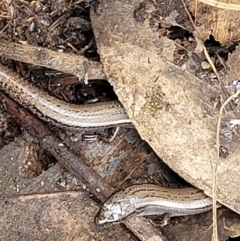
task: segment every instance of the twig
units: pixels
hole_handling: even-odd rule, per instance
[[[66,194],[71,196],[72,197],[77,197],[79,195],[79,191],[63,191],[65,192],[57,191],[59,192],[43,193],[36,193],[26,194],[22,194],[15,196],[14,196],[11,198],[16,198],[17,196],[18,200],[23,201],[34,198],[52,197],[61,197],[62,195],[66,195]]]
[[[216,138],[217,150],[219,154],[220,152],[220,137],[219,139],[220,128],[222,116],[223,111],[228,103],[233,99],[238,97],[240,94],[240,88],[239,90],[228,98],[222,105],[220,109],[218,122],[217,125],[217,133]]]
[[[7,42],[0,40],[0,56],[10,59],[12,59],[23,62],[39,66],[41,66],[53,69],[74,75],[81,79],[85,79],[86,74],[89,79],[106,79],[101,63],[92,61],[84,57],[79,55],[66,53],[62,53],[50,50],[46,48],[32,46],[32,45]]]

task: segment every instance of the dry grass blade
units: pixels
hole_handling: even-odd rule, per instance
[[[215,0],[198,0],[201,2],[214,7],[226,10],[240,11],[240,4],[238,4],[226,3]]]

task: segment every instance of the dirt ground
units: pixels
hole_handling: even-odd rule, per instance
[[[130,225],[130,230],[121,224],[108,227],[98,227],[93,221],[99,209],[108,196],[115,191],[136,183],[152,183],[170,187],[184,187],[190,185],[173,171],[156,155],[151,147],[142,139],[134,128],[121,128],[112,142],[107,141],[114,134],[115,128],[87,131],[69,130],[45,123],[14,102],[1,92],[0,125],[0,240],[139,240],[139,231],[134,232]],[[90,10],[101,16],[102,5],[93,0],[80,1],[40,0],[35,1],[21,0],[14,0],[0,2],[0,49],[1,63],[50,95],[68,102],[79,104],[86,104],[98,101],[116,100],[118,98],[109,82],[101,64],[93,27],[90,16]],[[174,41],[176,46],[172,60],[175,65],[182,66],[201,79],[202,83],[213,85],[217,82],[216,78],[202,53],[190,55],[197,46],[193,33],[194,29],[184,8],[178,1],[150,0],[139,4],[134,13],[134,18],[138,24],[143,24],[147,18],[151,29],[158,29],[158,35]],[[139,230],[143,221],[146,226],[146,234],[152,230],[161,233],[169,240],[212,240],[212,212],[204,214],[188,217],[173,218],[167,226],[161,227],[162,218],[140,219]],[[239,216],[226,208],[221,207],[218,214],[219,240],[231,240],[240,235]],[[211,36],[204,43],[219,73],[224,72],[221,61],[227,61],[228,56],[237,46],[236,42],[223,46]],[[162,101],[161,89],[146,96],[148,103],[145,107],[152,117],[158,116],[158,111],[172,107]],[[47,68],[46,60],[52,53],[47,50],[55,51],[57,60],[62,53],[74,56],[66,59],[66,65],[62,73],[57,67]],[[90,61],[89,79],[84,78],[80,82],[78,73],[86,71],[83,67],[76,69],[67,66],[77,66],[76,58],[83,58]],[[219,111],[222,100],[218,98],[210,100]],[[45,49],[41,56],[37,56],[39,46]],[[66,151],[58,149],[62,143],[67,146]],[[30,58],[21,59],[24,51]],[[26,53],[29,44],[34,48]],[[227,151],[222,150],[222,155],[228,156]],[[141,240],[150,240],[144,234]],[[148,3],[155,8],[148,7]],[[164,106],[159,106],[160,101]],[[18,44],[25,46],[21,48]],[[9,53],[5,50],[9,48]]]

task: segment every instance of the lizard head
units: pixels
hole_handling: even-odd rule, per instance
[[[104,225],[110,223],[118,223],[125,218],[135,211],[135,207],[136,197],[130,196],[122,198],[120,198],[121,194],[122,193],[118,192],[108,200],[103,205],[95,219],[95,223],[98,225]]]

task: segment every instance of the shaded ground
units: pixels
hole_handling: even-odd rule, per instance
[[[1,163],[6,165],[1,165],[1,177],[0,181],[1,185],[1,194],[0,198],[1,206],[0,213],[1,217],[0,226],[1,240],[95,240],[99,240],[103,239],[112,240],[111,236],[116,237],[115,233],[118,227],[112,227],[110,231],[106,229],[99,228],[94,225],[93,219],[98,209],[97,205],[93,200],[89,198],[89,194],[81,183],[58,164],[53,166],[35,178],[27,179],[23,177],[21,168],[23,165],[21,155],[24,150],[26,143],[20,138],[5,147],[0,151],[1,155]],[[128,233],[122,232],[121,240],[125,240]]]

